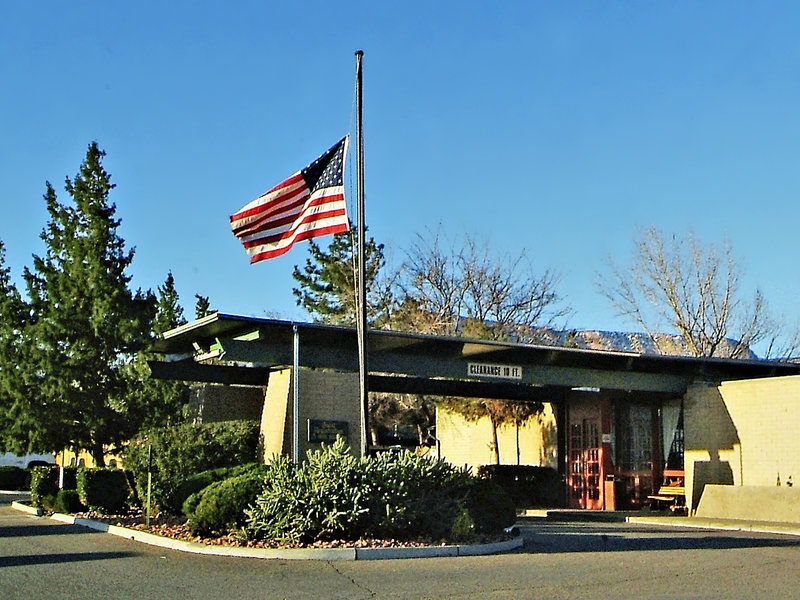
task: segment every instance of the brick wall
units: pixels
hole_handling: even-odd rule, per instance
[[[736,427],[741,443],[741,474],[737,482],[741,485],[776,486],[779,477],[784,486],[789,478],[800,477],[800,376],[792,376],[756,380],[725,382],[720,387],[720,391],[732,420]]]
[[[190,404],[190,416],[199,422],[206,423],[234,420],[258,420],[261,416],[264,393],[262,386],[248,386],[208,384],[193,387],[191,391]]]
[[[309,442],[308,420],[335,421],[347,421],[348,442],[354,455],[360,455],[361,441],[359,386],[357,374],[301,369],[299,379],[299,411],[300,435],[299,454],[302,459],[310,449],[319,449],[322,444]],[[264,437],[265,459],[280,453],[292,456],[293,432],[293,389],[291,368],[271,373],[261,419],[261,432]]]
[[[693,385],[687,393],[685,401],[685,458],[687,502],[692,509],[696,509],[706,483],[745,486],[776,486],[779,477],[783,486],[790,479],[800,478],[800,437],[796,434],[800,423],[800,375],[752,380],[726,382],[719,386],[707,385]]]
[[[697,384],[690,387],[685,397],[684,408],[685,451],[684,456],[685,480],[687,507],[694,511],[704,487],[707,483],[736,484],[740,479],[741,470],[740,453],[741,445],[738,433],[717,386],[710,384]]]
[[[291,369],[285,369],[271,372],[266,392],[264,396],[260,430],[264,447],[264,459],[266,463],[275,455],[287,454],[291,455],[291,447],[292,435],[287,416],[290,409],[291,397]]]
[[[348,425],[348,442],[354,455],[359,456],[361,445],[361,426],[360,393],[358,375],[354,373],[345,373],[302,369],[300,375],[300,452],[303,457],[309,449],[319,449],[321,444],[308,442],[308,421],[312,419],[319,420],[346,421]]]

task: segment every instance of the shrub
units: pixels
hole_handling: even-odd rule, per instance
[[[56,495],[58,491],[58,467],[54,466],[39,466],[31,469],[31,501],[34,506],[47,509],[51,509]]]
[[[232,421],[212,424],[185,424],[167,428],[152,429],[129,441],[124,453],[125,466],[133,472],[138,498],[146,498],[148,467],[148,445],[152,445],[152,502],[162,509],[173,514],[179,514],[186,496],[178,494],[178,489],[187,478],[206,470],[249,463],[256,459],[256,450],[259,438],[259,423],[255,421]]]
[[[213,483],[197,494],[198,500],[194,509],[189,516],[188,525],[193,534],[205,534],[213,532],[222,532],[238,528],[244,525],[246,520],[245,510],[254,503],[264,484],[266,464],[257,469],[250,469],[238,475]]]
[[[320,451],[308,453],[306,462],[296,465],[287,458],[278,456],[268,467],[264,487],[252,507],[247,510],[247,532],[251,537],[293,543],[335,538],[354,539],[365,537],[426,537],[439,538],[472,529],[472,515],[466,507],[477,504],[484,497],[473,491],[473,502],[468,499],[475,482],[468,472],[443,462],[424,458],[412,453],[385,454],[372,458],[353,458],[340,439],[335,444]],[[482,528],[499,531],[506,518],[493,518],[481,523]]]
[[[181,511],[185,516],[189,516],[196,506],[202,491],[210,485],[214,483],[225,479],[231,476],[232,467],[222,467],[220,468],[207,470],[190,476],[177,486],[174,499],[175,504],[180,502],[182,507]],[[191,497],[192,501],[188,501]]]
[[[516,520],[516,509],[513,501],[503,488],[491,480],[476,478],[471,481],[464,502],[464,506],[472,521],[475,533],[491,533],[500,531],[513,525]]]
[[[68,466],[63,468],[63,479],[61,488],[67,490],[77,490],[77,477],[78,471],[83,467],[74,467]],[[56,467],[57,481],[58,483],[59,471],[58,466]]]
[[[14,466],[0,466],[0,489],[5,490],[20,490],[29,489],[28,473],[22,468]]]
[[[31,460],[27,465],[28,469],[39,466],[52,466],[53,463],[45,460],[34,459],[36,460]]]
[[[57,493],[53,502],[52,510],[55,512],[67,514],[81,512],[84,507],[80,501],[78,491],[74,489],[60,489]]]
[[[511,497],[517,509],[536,506],[543,507],[561,506],[563,502],[563,496],[562,485],[557,471],[553,468],[524,465],[481,465],[477,472],[478,476],[492,480],[503,488]]]
[[[182,514],[188,517],[193,513],[205,488],[216,482],[253,471],[257,471],[262,480],[267,466],[262,463],[248,463],[248,464],[231,467],[226,467],[204,471],[189,477],[178,486],[175,496],[175,501],[181,501]]]
[[[99,469],[83,469],[79,471],[77,479],[77,489],[80,500],[86,507],[92,510],[107,514],[116,514],[124,508],[128,499],[130,492],[124,471],[116,469],[101,468]]]
[[[462,499],[466,493],[471,478],[468,471],[456,468],[443,461],[427,459],[410,452],[397,454],[383,454],[373,460],[361,459],[368,475],[365,480],[364,493],[372,516],[367,533],[383,537],[399,537],[418,536],[445,537],[451,532],[452,524],[458,515]]]

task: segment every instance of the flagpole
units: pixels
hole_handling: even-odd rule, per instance
[[[369,447],[368,437],[369,430],[368,377],[366,336],[367,326],[366,301],[366,271],[365,248],[364,181],[363,133],[362,128],[362,65],[363,51],[358,49],[355,53],[356,61],[356,164],[357,200],[358,268],[357,334],[358,340],[359,366],[360,403],[361,409],[361,455],[366,457]]]

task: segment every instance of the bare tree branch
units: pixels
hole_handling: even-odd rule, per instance
[[[783,344],[784,331],[770,315],[763,295],[757,289],[751,301],[747,301],[740,288],[741,269],[727,240],[721,247],[701,244],[692,232],[682,238],[674,235],[667,242],[659,229],[651,227],[640,232],[634,241],[634,253],[630,264],[621,269],[609,259],[608,266],[610,277],[597,281],[597,288],[609,301],[618,314],[629,318],[648,334],[659,351],[664,352],[661,333],[670,330],[680,335],[691,355],[707,357],[749,358],[752,346],[763,341],[767,343],[767,358],[787,357],[798,349],[799,333],[790,334]],[[781,354],[771,354],[779,350]]]
[[[487,244],[468,235],[446,246],[439,230],[418,236],[401,270],[402,291],[407,303],[430,316],[428,332],[452,335],[462,335],[468,332],[477,337],[504,339],[529,333],[538,328],[550,327],[571,312],[556,292],[559,276],[550,269],[536,275],[524,251],[517,257],[507,255],[496,257]]]

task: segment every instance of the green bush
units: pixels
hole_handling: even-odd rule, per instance
[[[30,486],[26,470],[15,466],[0,466],[0,490],[22,490],[29,489]]]
[[[78,491],[74,489],[61,489],[57,493],[53,502],[52,509],[54,512],[66,514],[70,514],[80,512],[85,508],[80,501]]]
[[[152,444],[152,502],[161,509],[172,514],[180,514],[182,504],[187,496],[177,491],[187,478],[206,470],[237,465],[254,461],[259,440],[259,423],[255,421],[231,421],[211,424],[185,424],[167,428],[152,429],[129,441],[124,451],[125,465],[133,474],[136,485],[136,493],[140,499],[146,499],[148,467],[148,446]]]
[[[453,522],[457,517],[471,478],[467,470],[457,468],[442,461],[427,459],[410,452],[397,454],[383,454],[371,460],[361,459],[366,475],[363,481],[363,489],[369,510],[367,534],[382,537],[430,536],[436,538],[445,537],[450,534]]]
[[[476,478],[471,481],[464,502],[464,506],[467,510],[473,524],[475,533],[492,533],[500,531],[513,525],[516,520],[516,509],[513,501],[503,488],[491,480]]]
[[[363,537],[438,538],[450,536],[454,529],[461,531],[472,529],[473,524],[465,519],[465,507],[476,506],[479,494],[473,491],[474,503],[469,499],[470,491],[484,484],[475,484],[468,471],[454,467],[442,461],[430,460],[409,452],[358,459],[350,455],[343,442],[339,439],[335,444],[316,452],[309,452],[304,463],[296,465],[284,457],[276,458],[268,467],[264,487],[251,508],[247,510],[246,532],[253,538],[295,543],[326,539],[358,539]],[[481,523],[482,528],[500,531],[507,519],[494,518]]]
[[[540,507],[555,507],[562,506],[564,501],[562,484],[557,471],[553,468],[525,465],[493,465],[481,465],[477,472],[478,476],[492,480],[505,490],[511,497],[517,508]]]
[[[77,490],[77,477],[78,471],[84,467],[76,467],[68,466],[63,468],[63,480],[61,488],[67,490]],[[58,480],[58,466],[56,469],[57,477]]]
[[[265,473],[267,469],[266,465],[261,465],[260,468],[253,468],[245,471],[241,474],[213,483],[196,495],[198,499],[193,511],[189,515],[188,525],[193,534],[206,534],[214,532],[223,532],[242,527],[246,521],[245,509],[252,505],[263,488]]]
[[[196,506],[202,491],[213,483],[223,480],[231,476],[232,467],[222,467],[220,468],[207,470],[188,477],[177,486],[174,497],[174,503],[180,502],[182,507],[181,511],[185,516],[189,516]],[[191,497],[192,501],[188,501]]]
[[[126,476],[124,471],[117,469],[99,468],[101,469],[82,469],[78,472],[77,481],[77,489],[80,500],[85,506],[91,510],[107,514],[116,514],[125,508],[130,492]]]
[[[231,467],[225,467],[201,472],[188,478],[177,488],[175,497],[176,501],[182,501],[182,514],[188,517],[193,513],[205,489],[213,483],[248,473],[252,471],[257,471],[262,480],[267,466],[262,463],[248,463],[248,464]]]
[[[30,486],[31,494],[31,501],[34,506],[51,510],[58,490],[58,467],[54,466],[39,466],[31,468],[31,482]]]

